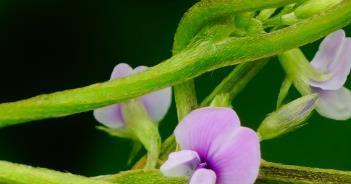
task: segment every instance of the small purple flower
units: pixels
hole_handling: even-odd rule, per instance
[[[319,49],[311,63],[312,66],[326,74],[332,74],[332,78],[323,82],[310,80],[310,85],[313,92],[320,94],[320,98],[318,102],[317,111],[322,115],[329,118],[339,120],[345,120],[351,118],[351,91],[344,87],[343,86],[345,83],[350,72],[351,66],[351,38],[346,38],[344,30],[338,30],[325,38],[321,44]]]
[[[240,121],[236,113],[231,108],[206,107],[191,112],[177,127],[174,132],[177,142],[181,146],[181,151],[177,152],[171,153],[168,160],[160,167],[162,173],[167,176],[186,176],[190,177],[190,184],[230,184],[234,183],[241,184],[253,184],[257,178],[260,164],[260,146],[258,136],[253,130],[240,126]]]
[[[171,89],[169,86],[168,88],[162,89],[158,91],[153,92],[140,97],[138,99],[144,107],[151,119],[156,123],[162,120],[166,114],[171,104]],[[116,129],[125,128],[125,123],[122,111],[123,103],[121,103],[94,110],[94,115],[97,121],[111,128]],[[119,63],[121,64],[116,65],[113,71],[111,76],[111,80],[113,79],[125,77],[145,70],[149,67],[143,66],[138,66],[133,70],[129,65],[124,63]]]

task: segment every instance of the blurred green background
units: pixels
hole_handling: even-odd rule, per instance
[[[102,0],[98,1],[38,0],[1,0],[0,5],[0,80],[1,84],[0,103],[23,99],[39,94],[79,87],[107,80],[113,67],[120,62],[126,62],[134,66],[143,65],[152,66],[171,56],[172,39],[182,14],[197,1],[132,0],[126,1]],[[111,173],[127,169],[126,163],[131,146],[130,141],[111,137],[95,129],[97,124],[90,111],[68,117],[46,120],[0,129],[0,160],[4,160],[76,173],[90,176]],[[262,143],[263,158],[270,161],[325,168],[351,170],[351,121],[338,122],[326,119],[315,113],[304,128],[280,138]],[[284,78],[284,73],[277,61],[271,61],[237,98],[232,104],[246,127],[256,128],[268,113],[273,111],[280,85]],[[225,68],[207,74],[196,79],[199,98],[203,99],[232,68]],[[160,127],[163,138],[170,134],[176,123],[176,112],[174,104]],[[308,57],[312,58],[317,49],[319,42],[302,47]],[[292,91],[291,99],[297,97],[297,93]],[[347,86],[351,88],[350,79]],[[347,32],[351,37],[351,30]]]

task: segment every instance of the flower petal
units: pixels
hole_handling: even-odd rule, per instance
[[[206,107],[192,111],[189,115],[187,115],[181,123],[177,127],[174,132],[177,142],[183,150],[191,150],[196,151],[199,155],[202,160],[207,158],[208,151],[213,141],[220,135],[228,131],[228,130],[233,131],[240,127],[240,123],[239,119],[237,115],[231,108]]]
[[[322,82],[317,82],[311,81],[311,85],[315,87],[318,87],[325,90],[335,90],[339,89],[344,85],[346,81],[351,69],[351,39],[349,38],[345,38],[342,44],[342,48],[341,48],[337,57],[328,67],[327,72],[333,74],[333,77],[329,80]]]
[[[312,89],[320,94],[320,98],[318,102],[317,103],[317,109],[318,113],[325,117],[332,119],[339,120],[346,120],[351,118],[351,91],[345,88],[342,88],[338,90],[322,90],[316,88]]]
[[[145,95],[141,97],[141,102],[142,101],[149,115],[154,122],[160,122],[164,117],[167,113],[171,105],[172,99],[172,90],[171,86],[163,89],[146,94]],[[134,69],[133,73],[137,73],[145,70],[149,68],[145,66],[139,66]]]
[[[115,79],[125,77],[130,75],[134,72],[133,71],[132,67],[125,63],[121,63],[115,66],[111,75],[111,79]]]
[[[170,154],[168,160],[161,166],[160,171],[166,176],[191,176],[196,168],[200,163],[200,159],[197,153],[193,151],[189,150],[182,150],[184,151],[175,152]]]
[[[229,134],[223,135],[215,140],[210,149],[207,162],[209,165],[209,167],[215,171],[217,175],[217,184],[232,184],[234,180],[235,183],[246,184],[253,184],[256,179],[258,175],[261,157],[259,140],[257,134],[253,130],[243,127],[239,128]]]
[[[199,169],[195,171],[195,172],[191,178],[189,184],[216,184],[216,174],[212,170],[206,169]]]
[[[344,30],[339,30],[330,34],[324,39],[320,45],[319,49],[311,62],[311,65],[318,69],[326,72],[326,71],[328,67],[337,57],[339,51],[342,47],[342,43],[345,38],[345,34]]]
[[[145,95],[141,97],[141,99],[145,106],[145,108],[154,122],[159,122],[164,118],[168,111],[171,105],[172,99],[172,90],[171,86],[166,88],[162,89]]]
[[[124,120],[122,114],[120,105],[113,105],[109,106],[101,108],[94,110],[94,116],[97,121],[103,124],[108,127],[115,129],[121,128],[124,127]]]

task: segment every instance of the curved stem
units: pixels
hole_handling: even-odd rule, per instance
[[[349,24],[351,20],[351,0],[345,0],[340,5],[318,16],[313,17],[295,25],[275,32],[256,36],[240,38],[229,38],[216,42],[204,42],[196,47],[185,50],[162,63],[143,72],[124,78],[114,80],[82,88],[55,93],[48,95],[43,95],[28,99],[12,103],[5,103],[0,105],[0,126],[5,126],[17,124],[23,122],[48,118],[64,116],[90,110],[139,96],[146,93],[172,85],[178,84],[207,72],[222,67],[255,60],[275,55],[287,50],[298,47],[316,40],[331,32],[341,28]]]
[[[259,9],[272,8],[285,5],[296,2],[300,1],[302,0],[239,0],[203,0],[194,5],[184,16],[181,21],[176,32],[175,37],[175,41],[173,47],[173,52],[178,53],[189,44],[191,39],[198,33],[203,26],[212,21],[218,18],[223,17],[234,14],[240,12],[250,11]]]

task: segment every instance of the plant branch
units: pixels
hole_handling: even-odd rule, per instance
[[[12,125],[24,122],[48,118],[59,117],[90,110],[139,96],[146,93],[169,86],[178,84],[212,70],[226,66],[233,65],[275,55],[290,49],[298,47],[316,40],[328,34],[349,24],[351,20],[351,0],[345,0],[340,5],[316,16],[314,16],[290,27],[273,32],[256,36],[239,38],[228,38],[224,40],[216,42],[204,42],[193,48],[186,49],[162,63],[143,72],[127,77],[85,87],[36,97],[16,102],[0,104],[0,127]]]
[[[65,173],[51,170],[42,168],[36,168],[24,165],[16,164],[4,161],[0,161],[0,183],[3,184],[113,184],[106,181],[99,180],[95,180],[85,177],[68,173]]]

